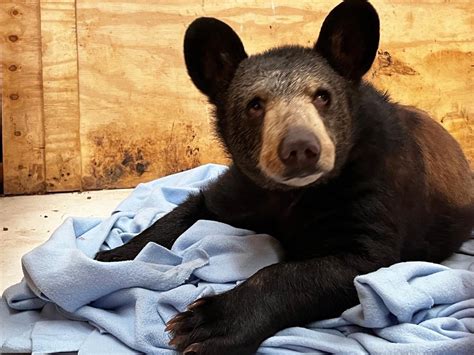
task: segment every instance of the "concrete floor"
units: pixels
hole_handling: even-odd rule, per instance
[[[62,222],[66,218],[72,216],[87,216],[107,217],[112,211],[124,198],[128,196],[131,190],[105,190],[80,193],[65,193],[45,195],[5,197],[0,197],[0,294],[9,286],[20,281],[22,277],[21,256],[48,239],[51,234]]]

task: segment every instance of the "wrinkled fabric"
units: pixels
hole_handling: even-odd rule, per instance
[[[215,221],[200,220],[179,237],[170,250],[150,242],[133,261],[105,263],[92,260],[97,251],[117,247],[130,240],[185,199],[188,194],[197,191],[226,170],[224,166],[206,165],[140,185],[117,208],[109,218],[68,218],[53,234],[47,242],[25,255],[22,260],[24,280],[5,291],[0,302],[0,352],[25,352],[42,353],[69,352],[111,354],[175,354],[168,345],[169,335],[164,331],[165,323],[197,298],[227,291],[262,268],[278,262],[283,256],[278,242],[270,236],[232,227]],[[359,296],[360,304],[346,311],[338,318],[315,322],[305,327],[288,328],[263,341],[258,354],[337,353],[393,353],[470,354],[474,348],[474,239],[471,239],[443,265],[421,262],[400,263],[354,279],[354,283]]]

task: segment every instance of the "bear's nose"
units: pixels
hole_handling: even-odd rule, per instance
[[[286,136],[280,143],[278,149],[278,154],[280,159],[284,164],[287,169],[287,175],[295,176],[300,175],[306,175],[314,173],[317,168],[317,162],[319,161],[321,150],[320,143],[317,137],[310,131],[303,128],[296,127],[289,130]]]

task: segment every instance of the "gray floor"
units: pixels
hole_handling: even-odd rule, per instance
[[[44,242],[65,218],[72,216],[86,216],[106,217],[132,190],[106,190],[80,193],[65,193],[45,195],[7,197],[0,197],[0,295],[9,286],[20,281],[22,277],[21,260],[22,255]]]

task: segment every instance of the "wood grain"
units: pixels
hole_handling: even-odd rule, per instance
[[[77,4],[80,80],[81,127],[83,184],[85,188],[124,187],[211,161],[225,162],[225,156],[212,136],[212,126],[208,106],[187,77],[182,55],[182,38],[187,25],[198,16],[212,16],[221,19],[234,28],[241,37],[249,53],[256,53],[272,46],[293,43],[313,45],[324,17],[338,1],[274,1],[266,2],[244,1],[222,2],[218,1],[192,2],[177,1],[169,4],[153,1],[104,1],[99,3],[79,0]],[[377,61],[368,77],[380,89],[389,91],[395,101],[415,105],[427,111],[443,124],[461,142],[472,163],[474,156],[472,134],[472,62],[473,32],[472,23],[473,3],[468,1],[373,1],[380,14],[382,25],[382,41]]]
[[[388,91],[394,100],[404,104],[413,105],[428,112],[432,117],[443,125],[460,143],[473,169],[474,167],[474,41],[474,1],[396,1],[381,7],[381,16],[382,34],[378,57],[367,77],[380,89]]]
[[[81,160],[79,127],[80,127],[78,88],[77,53],[75,0],[54,1],[48,0],[41,0],[41,34],[44,118],[45,145],[46,188],[47,192],[81,190]]]
[[[42,46],[39,40],[39,13],[38,0],[1,4],[2,45],[5,49],[5,63],[18,61],[19,70],[10,73],[5,65],[4,116],[5,174],[8,193],[42,192],[46,180],[48,190],[89,189],[132,187],[141,182],[209,162],[227,162],[226,156],[213,134],[211,111],[204,98],[193,86],[187,75],[182,54],[182,42],[186,27],[198,16],[212,16],[225,21],[240,35],[249,54],[254,54],[276,45],[291,44],[312,45],[317,37],[322,21],[339,0],[202,1],[114,0],[99,1],[83,0],[73,0],[41,1],[42,23]],[[367,76],[379,89],[388,91],[394,101],[416,106],[428,112],[459,140],[474,168],[474,104],[473,99],[474,3],[470,0],[372,0],[381,18],[381,45],[376,61]],[[44,129],[47,135],[43,138],[41,78],[41,62],[38,55],[43,49]],[[8,35],[20,33],[20,40],[14,43],[8,41]],[[46,177],[44,173],[43,139],[46,146]],[[20,8],[19,15],[12,16],[12,7]],[[20,95],[18,100],[8,98],[11,93]],[[73,12],[78,26],[74,31]]]
[[[36,193],[45,191],[43,118],[41,68],[40,31],[40,14],[38,1],[24,0],[25,1],[0,2],[0,21],[3,79],[3,90],[2,95],[4,186],[4,193],[9,194]]]
[[[188,7],[178,2],[174,5],[161,5],[154,2],[104,2],[78,1],[77,6],[79,54],[81,129],[83,182],[84,189],[133,186],[138,183],[209,162],[225,162],[224,155],[217,142],[212,139],[212,131],[205,101],[191,85],[186,73],[181,52],[182,35],[186,25],[195,15],[184,15]]]

